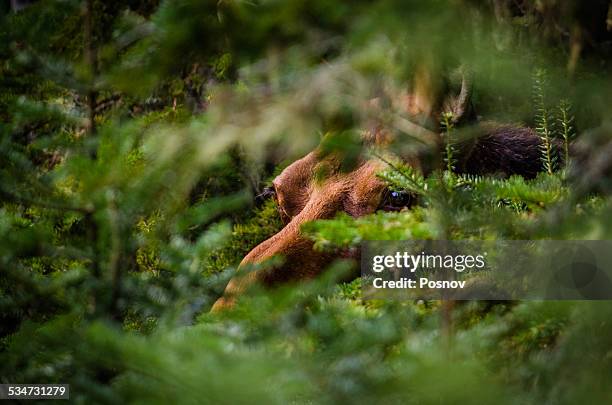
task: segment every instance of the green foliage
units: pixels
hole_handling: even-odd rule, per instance
[[[608,194],[576,193],[573,182],[554,172],[554,137],[563,138],[566,164],[572,139],[612,117],[608,49],[578,2],[495,2],[495,6],[468,1],[315,1],[251,2],[187,1],[39,1],[23,10],[0,15],[0,352],[0,383],[70,383],[72,400],[79,403],[494,403],[610,403],[610,303],[464,302],[448,313],[440,302],[362,302],[360,280],[338,284],[355,263],[339,259],[319,279],[245,295],[233,310],[217,315],[208,312],[245,254],[283,227],[274,200],[255,208],[250,199],[282,162],[292,162],[321,143],[320,154],[336,157],[341,170],[348,172],[364,157],[380,160],[389,167],[378,175],[392,189],[417,195],[414,208],[353,218],[345,214],[304,225],[300,231],[324,252],[355,251],[363,240],[442,239],[612,239],[612,208]],[[475,76],[474,101],[482,118],[531,123],[529,80],[536,66],[547,70],[535,76],[535,122],[543,141],[545,171],[535,179],[479,177],[455,174],[454,125],[451,115],[442,116],[445,169],[425,176],[397,158],[430,153],[404,115],[406,87],[423,61],[431,73],[433,90],[442,91],[451,85],[441,78],[467,61]],[[565,55],[575,53],[563,42],[576,26],[590,33],[588,55],[567,80]],[[385,126],[403,147],[385,152],[368,150],[360,135],[374,124]],[[606,158],[594,153],[593,160],[604,168],[589,181],[607,183]],[[568,99],[555,108],[557,97],[549,86]],[[316,173],[323,182],[331,170]]]
[[[243,223],[238,223],[233,226],[231,236],[228,242],[224,244],[222,248],[212,251],[205,267],[204,274],[213,274],[224,270],[233,266],[237,266],[244,256],[253,248],[280,230],[282,226],[276,203],[272,200],[267,200],[262,206],[254,210],[252,216]]]
[[[309,223],[303,226],[303,231],[310,235],[315,242],[315,248],[323,250],[339,247],[354,247],[364,240],[380,240],[431,239],[434,235],[431,225],[424,221],[424,211],[419,209],[408,212],[402,213],[386,213],[380,212],[373,215],[355,219],[345,214],[341,214],[330,220],[321,220]]]
[[[385,181],[396,190],[406,190],[419,195],[424,195],[428,193],[428,183],[421,173],[409,166],[399,165],[395,165],[387,161],[384,162],[389,165],[392,170],[388,170],[378,174],[379,177]]]

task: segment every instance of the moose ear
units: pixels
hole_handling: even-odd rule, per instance
[[[452,123],[456,124],[468,122],[476,118],[471,102],[472,84],[471,75],[466,67],[458,68],[448,76],[434,73],[438,69],[428,69],[427,65],[423,65],[416,70],[412,85],[405,99],[406,109],[412,121],[419,125],[433,129],[437,129],[444,114],[449,112],[452,116]]]
[[[459,67],[449,78],[449,84],[447,87],[447,93],[442,104],[440,118],[445,114],[451,114],[451,121],[454,125],[473,121],[476,117],[471,100],[472,86],[472,78],[470,72],[464,67]],[[453,83],[460,83],[459,87],[455,84]]]

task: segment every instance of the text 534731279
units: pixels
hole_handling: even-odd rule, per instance
[[[0,399],[69,399],[69,384],[0,384]]]

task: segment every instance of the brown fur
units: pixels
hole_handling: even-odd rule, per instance
[[[314,180],[315,165],[320,164],[315,151],[287,167],[273,182],[280,211],[287,223],[282,230],[257,246],[242,260],[241,266],[251,263],[259,263],[278,255],[284,256],[284,265],[265,271],[257,271],[236,277],[230,281],[222,298],[215,303],[213,310],[218,310],[232,305],[236,296],[242,293],[252,284],[256,282],[269,286],[289,281],[312,278],[318,275],[333,258],[330,254],[315,252],[312,247],[313,243],[302,235],[300,229],[301,225],[314,220],[331,218],[339,212],[344,211],[355,217],[366,215],[375,211],[379,204],[385,185],[375,176],[383,167],[382,162],[373,160],[364,162],[351,173],[337,173],[319,183]]]

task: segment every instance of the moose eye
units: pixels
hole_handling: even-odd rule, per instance
[[[414,200],[414,196],[410,193],[403,191],[386,190],[381,201],[379,208],[386,211],[398,211],[405,207],[410,206]]]
[[[258,205],[262,204],[267,200],[276,196],[276,191],[274,187],[272,186],[268,186],[263,189],[261,193],[255,196],[255,201],[256,205]]]

